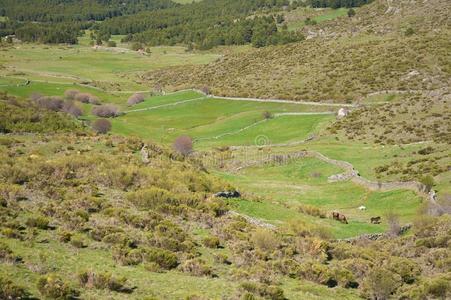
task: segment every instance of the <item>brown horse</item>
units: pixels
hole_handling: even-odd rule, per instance
[[[380,224],[381,222],[381,217],[379,216],[375,217],[371,217],[370,219],[370,222],[373,224]]]
[[[338,212],[333,212],[332,215],[333,219],[342,222],[340,223],[348,224],[347,218],[342,214]]]

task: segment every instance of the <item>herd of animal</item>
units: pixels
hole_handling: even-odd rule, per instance
[[[332,217],[333,219],[345,224],[349,224],[348,223],[347,219],[345,215],[338,212],[332,212]],[[381,222],[381,217],[379,216],[375,217],[371,217],[370,219],[370,222],[373,224],[380,224]]]

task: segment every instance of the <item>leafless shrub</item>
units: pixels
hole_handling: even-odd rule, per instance
[[[105,119],[99,119],[93,122],[95,123],[92,124],[92,128],[98,133],[104,134],[110,131],[111,129],[111,123],[109,120]]]
[[[31,101],[35,101],[34,102],[43,97],[43,95],[39,93],[35,92],[31,94],[29,98]]]
[[[173,149],[183,155],[189,155],[193,150],[193,143],[191,137],[187,136],[180,136],[174,141],[173,145]]]
[[[75,96],[75,100],[77,100],[83,103],[89,103],[89,100],[91,96],[89,93],[79,93]]]
[[[89,99],[89,103],[95,105],[99,105],[101,104],[100,99],[96,96],[91,95]]]
[[[75,100],[77,95],[81,92],[80,91],[73,89],[69,89],[71,90],[66,90],[64,94],[66,98],[66,99],[71,100]]]
[[[144,94],[140,93],[136,93],[134,94],[128,98],[127,104],[130,106],[136,105],[137,104],[143,102],[145,98]]]
[[[62,111],[67,113],[77,118],[84,114],[83,113],[82,109],[77,106],[73,101],[69,100],[65,102],[62,108]]]
[[[100,102],[99,98],[91,94],[87,93],[78,93],[77,95],[76,93],[75,99],[83,103],[89,103],[95,105],[99,105],[100,103]]]
[[[92,111],[93,114],[99,117],[107,118],[110,117],[115,117],[119,115],[119,111],[117,107],[113,105],[102,105],[93,108]]]
[[[210,95],[210,90],[208,86],[204,86],[199,90],[203,91],[201,92],[207,95]]]
[[[161,85],[160,84],[156,84],[153,89],[153,93],[157,94],[161,94],[163,91],[163,89]]]
[[[45,96],[37,99],[35,102],[39,107],[50,110],[56,111],[60,111],[62,108],[64,104],[64,102],[61,97],[55,96],[49,97]]]

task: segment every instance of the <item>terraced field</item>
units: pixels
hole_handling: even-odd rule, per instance
[[[170,144],[177,136],[184,135],[192,136],[199,150],[216,146],[239,145],[254,145],[256,137],[264,135],[268,142],[279,143],[305,139],[310,134],[316,131],[334,116],[330,114],[321,114],[325,111],[329,112],[327,107],[313,107],[306,105],[269,103],[250,101],[233,101],[222,99],[210,98],[196,92],[189,91],[172,94],[165,97],[154,97],[136,106],[124,115],[113,120],[113,132],[120,134],[131,134],[146,138],[150,138]],[[283,113],[313,113],[306,115],[276,115]],[[266,110],[272,114],[273,118],[265,119],[263,115]]]

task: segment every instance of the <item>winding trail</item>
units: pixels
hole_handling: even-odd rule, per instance
[[[166,107],[175,106],[186,103],[190,102],[195,101],[206,99],[206,97],[199,97],[197,98],[185,100],[180,101],[166,104],[163,104],[155,106],[139,109],[137,109],[125,111],[122,113],[131,113],[136,112],[147,111],[161,108]]]
[[[281,99],[275,99],[267,98],[269,99],[259,98],[255,98],[233,97],[225,97],[221,96],[211,95],[212,98],[218,99],[236,101],[250,101],[259,102],[286,103],[304,105],[321,106],[344,107],[358,107],[358,104],[338,103],[318,102],[308,101],[298,100],[300,101]]]

